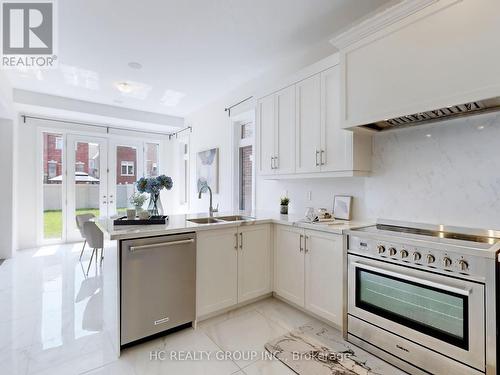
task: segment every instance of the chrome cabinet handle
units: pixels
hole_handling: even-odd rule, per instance
[[[320,165],[325,165],[325,163],[323,157],[325,153],[324,149],[323,151],[322,149],[320,152]]]
[[[271,169],[274,169],[273,160],[274,162],[274,157],[271,157]]]
[[[279,157],[277,156],[275,156],[275,169],[279,169]]]
[[[315,152],[315,165],[318,166],[320,165],[318,161],[318,157],[320,153],[317,149]]]
[[[168,246],[172,246],[185,244],[189,244],[194,242],[194,239],[185,239],[187,240],[182,240],[166,242],[161,243],[151,244],[136,246],[131,246],[129,250],[131,252],[133,252],[143,250],[160,247]]]
[[[307,253],[309,252],[309,249],[307,247],[307,241],[310,237],[306,235],[304,237],[304,252]]]
[[[303,250],[302,244],[302,240],[304,236],[301,234],[299,238],[299,251],[302,252]]]
[[[235,233],[235,245],[234,249],[237,250],[238,248],[238,233]]]
[[[243,248],[243,235],[241,231],[240,234],[240,242],[239,246],[242,251]]]

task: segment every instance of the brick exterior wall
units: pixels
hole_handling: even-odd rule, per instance
[[[137,180],[137,152],[136,148],[124,146],[117,146],[117,163],[116,167],[117,177],[117,184],[134,184]],[[122,169],[121,167],[122,161],[126,161],[133,162],[134,168],[134,174],[131,176],[122,175]]]
[[[253,156],[252,146],[246,146],[240,148],[240,167],[241,171],[240,178],[240,209],[245,210],[250,210],[252,207],[252,154]]]
[[[44,183],[51,183],[48,179],[62,174],[62,148],[57,150],[56,143],[56,139],[63,137],[60,135],[48,133],[43,133],[44,139],[43,159],[44,177]],[[55,162],[56,166],[54,175],[49,176],[49,165],[53,162]]]

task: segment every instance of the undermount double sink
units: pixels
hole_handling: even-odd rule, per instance
[[[187,221],[197,224],[211,224],[227,222],[244,221],[250,221],[255,220],[255,218],[247,216],[239,215],[231,215],[231,216],[209,217],[199,218],[187,219]]]

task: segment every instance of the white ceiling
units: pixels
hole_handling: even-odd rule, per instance
[[[184,116],[231,90],[271,69],[284,59],[322,41],[326,42],[331,35],[384,4],[387,0],[143,0],[74,0],[58,2],[59,38],[58,69],[39,71],[5,71],[13,86],[17,88],[105,104],[178,116]],[[122,81],[136,82],[139,89],[133,92],[135,97],[125,96],[115,88],[114,83]],[[174,92],[167,99],[171,105],[176,103],[175,93],[185,94],[176,106],[167,106],[161,103],[167,89]],[[140,70],[129,68],[128,62],[138,62],[143,66]]]

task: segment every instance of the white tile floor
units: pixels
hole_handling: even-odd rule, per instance
[[[236,358],[216,361],[215,355],[224,351],[251,351],[264,352],[264,344],[303,324],[324,325],[305,314],[275,299],[267,299],[200,323],[197,330],[187,329],[125,350],[119,360],[113,356],[110,339],[102,329],[102,286],[99,271],[93,267],[87,279],[82,267],[87,267],[90,255],[88,250],[82,264],[78,261],[81,244],[42,247],[38,249],[20,251],[0,267],[0,374],[70,375],[85,374],[121,375],[166,374],[178,375],[189,374],[285,375],[294,373],[277,360],[262,360],[258,358]],[[185,361],[173,360],[150,360],[151,351],[169,352],[211,353],[211,359]],[[336,336],[340,335],[328,326]]]

